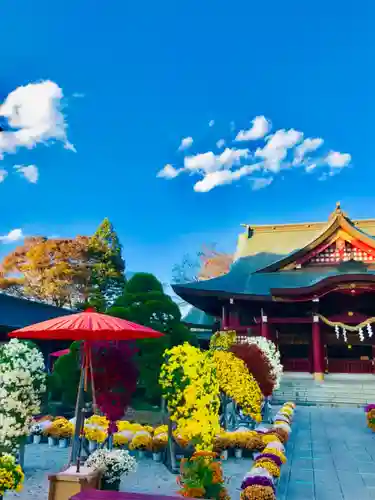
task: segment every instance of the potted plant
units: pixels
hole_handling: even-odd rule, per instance
[[[167,446],[168,442],[168,434],[166,433],[160,433],[152,438],[152,444],[153,460],[156,462],[161,462],[162,460],[162,455]]]
[[[246,432],[235,432],[234,434],[233,432],[232,445],[234,452],[235,458],[240,459],[242,458],[243,454],[243,449],[245,446],[247,438]]]
[[[36,444],[40,444],[42,436],[43,431],[42,427],[39,423],[35,423],[37,424],[32,425],[31,429],[31,433],[33,436],[33,443]]]
[[[181,488],[179,494],[184,497],[197,498],[206,498],[217,500],[231,500],[224,485],[225,481],[220,462],[216,461],[217,453],[206,451],[199,451],[194,453],[190,459],[185,459],[181,461],[180,476],[176,479]]]
[[[138,452],[138,458],[140,459],[145,457],[147,451],[150,451],[152,447],[152,440],[151,436],[148,432],[144,431],[139,431],[141,432],[136,433],[133,438],[129,446],[129,450],[134,450]]]
[[[226,432],[220,434],[215,438],[214,443],[214,451],[220,455],[222,460],[224,461],[228,459],[228,448],[230,447],[231,441],[230,443],[230,438]]]
[[[16,463],[15,457],[9,454],[0,454],[0,475],[1,479],[0,490],[0,498],[2,498],[6,491],[13,491],[20,492],[22,488],[24,479],[24,475],[21,466]]]
[[[90,453],[94,452],[97,448],[99,444],[103,444],[107,437],[106,431],[102,428],[96,425],[85,425],[84,430],[84,436],[88,441],[89,449]]]
[[[56,446],[57,442],[56,430],[54,426],[52,421],[51,424],[47,427],[45,427],[43,433],[45,437],[47,437],[49,447],[51,447]]]
[[[121,476],[126,475],[132,472],[135,472],[137,464],[135,458],[130,455],[128,451],[124,450],[116,450],[100,449],[92,453],[87,460],[85,464],[88,467],[101,470],[103,475],[101,489],[104,490],[110,490],[119,491]]]
[[[67,421],[65,425],[60,428],[59,437],[59,447],[62,448],[67,448],[69,441],[69,440],[72,436],[74,431],[74,428],[72,424],[68,421]]]
[[[127,446],[129,442],[129,439],[127,435],[126,435],[122,432],[117,432],[113,434],[113,443],[114,447],[119,448],[123,448]]]

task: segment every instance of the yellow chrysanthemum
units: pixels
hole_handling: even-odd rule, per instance
[[[216,368],[211,352],[204,352],[186,343],[175,347],[165,352],[165,362],[161,369],[160,382],[172,419],[177,425],[176,433],[195,445],[197,449],[212,449],[214,437],[220,431],[218,414],[220,405],[219,394],[219,387],[216,376]]]
[[[257,421],[261,421],[261,406],[263,398],[259,386],[253,376],[249,372],[244,361],[238,358],[232,352],[216,351],[213,354],[216,366],[216,372],[218,379],[220,388],[224,393],[235,401],[241,408],[244,414],[249,416]]]

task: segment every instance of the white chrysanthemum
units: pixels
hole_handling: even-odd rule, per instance
[[[0,347],[0,447],[11,450],[18,444],[19,438],[28,434],[33,416],[40,412],[41,396],[46,390],[46,377],[43,356],[37,349],[31,347],[27,344],[16,339],[13,339]]]
[[[246,337],[246,342],[257,345],[262,351],[268,360],[272,368],[272,373],[275,379],[275,389],[279,388],[282,375],[283,371],[283,367],[280,361],[280,355],[277,349],[275,344],[270,340],[263,337],[258,336],[254,337]]]
[[[100,469],[103,473],[105,480],[110,483],[120,480],[121,476],[136,471],[137,465],[135,458],[130,455],[128,451],[124,450],[117,450],[99,449],[90,455],[86,462],[86,466],[95,469]]]

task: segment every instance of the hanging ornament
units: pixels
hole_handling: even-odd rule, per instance
[[[335,325],[335,328],[336,338],[339,339],[340,333],[340,331],[338,325]]]
[[[343,328],[343,334],[344,342],[347,343],[347,337],[346,330],[347,329]]]
[[[371,338],[373,334],[372,327],[370,323],[368,323],[367,326],[367,330],[369,338]]]
[[[361,327],[359,330],[359,337],[361,342],[365,341],[364,340],[364,335],[363,330]]]

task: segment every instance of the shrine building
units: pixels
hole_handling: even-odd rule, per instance
[[[216,326],[215,321],[220,321],[222,329],[235,329],[239,343],[246,336],[261,335],[274,341],[279,349],[285,371],[311,373],[316,380],[323,380],[325,373],[374,373],[375,347],[371,324],[375,319],[375,220],[352,220],[342,210],[339,203],[327,222],[317,223],[262,225],[244,225],[244,231],[239,237],[233,263],[228,273],[217,278],[172,286],[175,292],[194,307],[185,322],[194,328],[211,332]]]

